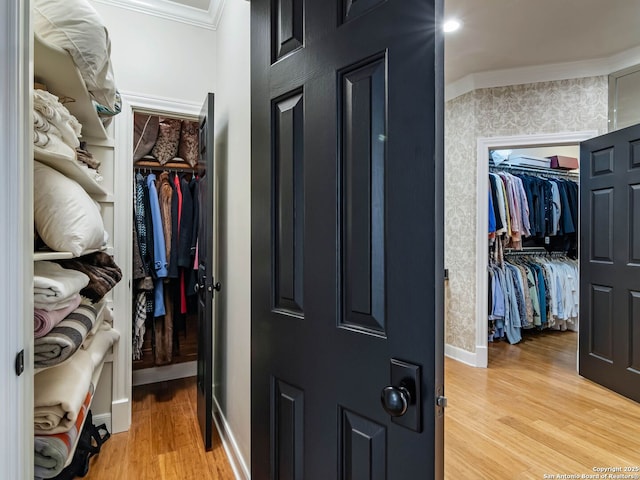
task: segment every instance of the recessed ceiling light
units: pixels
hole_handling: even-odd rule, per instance
[[[443,24],[443,30],[446,34],[447,33],[453,32],[457,30],[461,27],[461,22],[458,20],[454,19],[450,19]]]

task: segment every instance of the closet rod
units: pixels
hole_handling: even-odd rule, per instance
[[[507,256],[567,256],[567,253],[563,251],[557,251],[535,250],[516,250],[512,251],[505,251],[504,254],[505,258]]]
[[[169,171],[190,173],[197,174],[198,172],[197,167],[192,167],[187,164],[181,165],[174,162],[170,162],[163,165],[156,163],[138,162],[133,166],[136,171],[143,171],[156,172]]]
[[[560,171],[553,169],[546,169],[539,167],[527,167],[504,165],[497,166],[495,165],[490,165],[489,168],[490,172],[497,172],[501,171],[514,172],[519,172],[527,174],[548,176],[556,178],[565,178],[577,182],[579,178],[579,173],[567,172]]]
[[[143,173],[144,172],[162,172],[166,171],[171,172],[178,172],[185,173],[198,174],[198,171],[196,169],[175,167],[165,167],[161,166],[149,167],[146,166],[142,167],[137,166],[133,168],[135,171]]]

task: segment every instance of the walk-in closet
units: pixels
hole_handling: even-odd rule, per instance
[[[579,164],[579,144],[488,149],[486,160],[488,164],[487,189],[487,220],[484,231],[487,236],[487,259],[485,304],[486,340],[488,348],[488,365],[505,354],[504,344],[524,346],[528,342],[547,342],[556,344],[555,350],[550,347],[550,353],[575,356],[577,351],[579,316]]]
[[[197,173],[198,155],[198,119],[186,117],[181,118],[134,112],[134,122],[132,162],[133,168],[132,202],[134,215],[133,227],[132,300],[132,328],[133,385],[195,375],[197,356],[197,289],[198,205],[199,177]],[[180,369],[169,375],[163,367],[179,365]]]

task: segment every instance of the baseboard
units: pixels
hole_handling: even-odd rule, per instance
[[[250,471],[241,453],[230,428],[217,402],[214,397],[215,405],[213,415],[214,422],[218,431],[224,448],[235,476],[236,480],[250,480],[251,476]]]
[[[137,386],[189,377],[196,376],[197,372],[197,361],[188,362],[138,370],[134,370],[132,374],[132,385]]]
[[[129,398],[126,398],[118,400],[112,402],[112,410],[111,421],[113,430],[110,430],[111,433],[118,433],[128,431],[131,423],[131,408]]]
[[[471,352],[449,344],[445,344],[445,356],[474,367],[486,368],[487,364],[488,349],[485,347],[480,347],[476,346],[476,352]]]
[[[112,420],[111,422],[112,417],[110,413],[105,413],[103,414],[93,415],[92,417],[94,425],[98,426],[102,424],[105,424],[109,432],[112,433]]]

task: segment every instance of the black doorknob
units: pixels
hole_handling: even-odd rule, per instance
[[[387,386],[382,391],[381,396],[381,400],[383,407],[387,413],[393,417],[398,417],[405,414],[411,401],[411,396],[409,391],[404,387]]]

